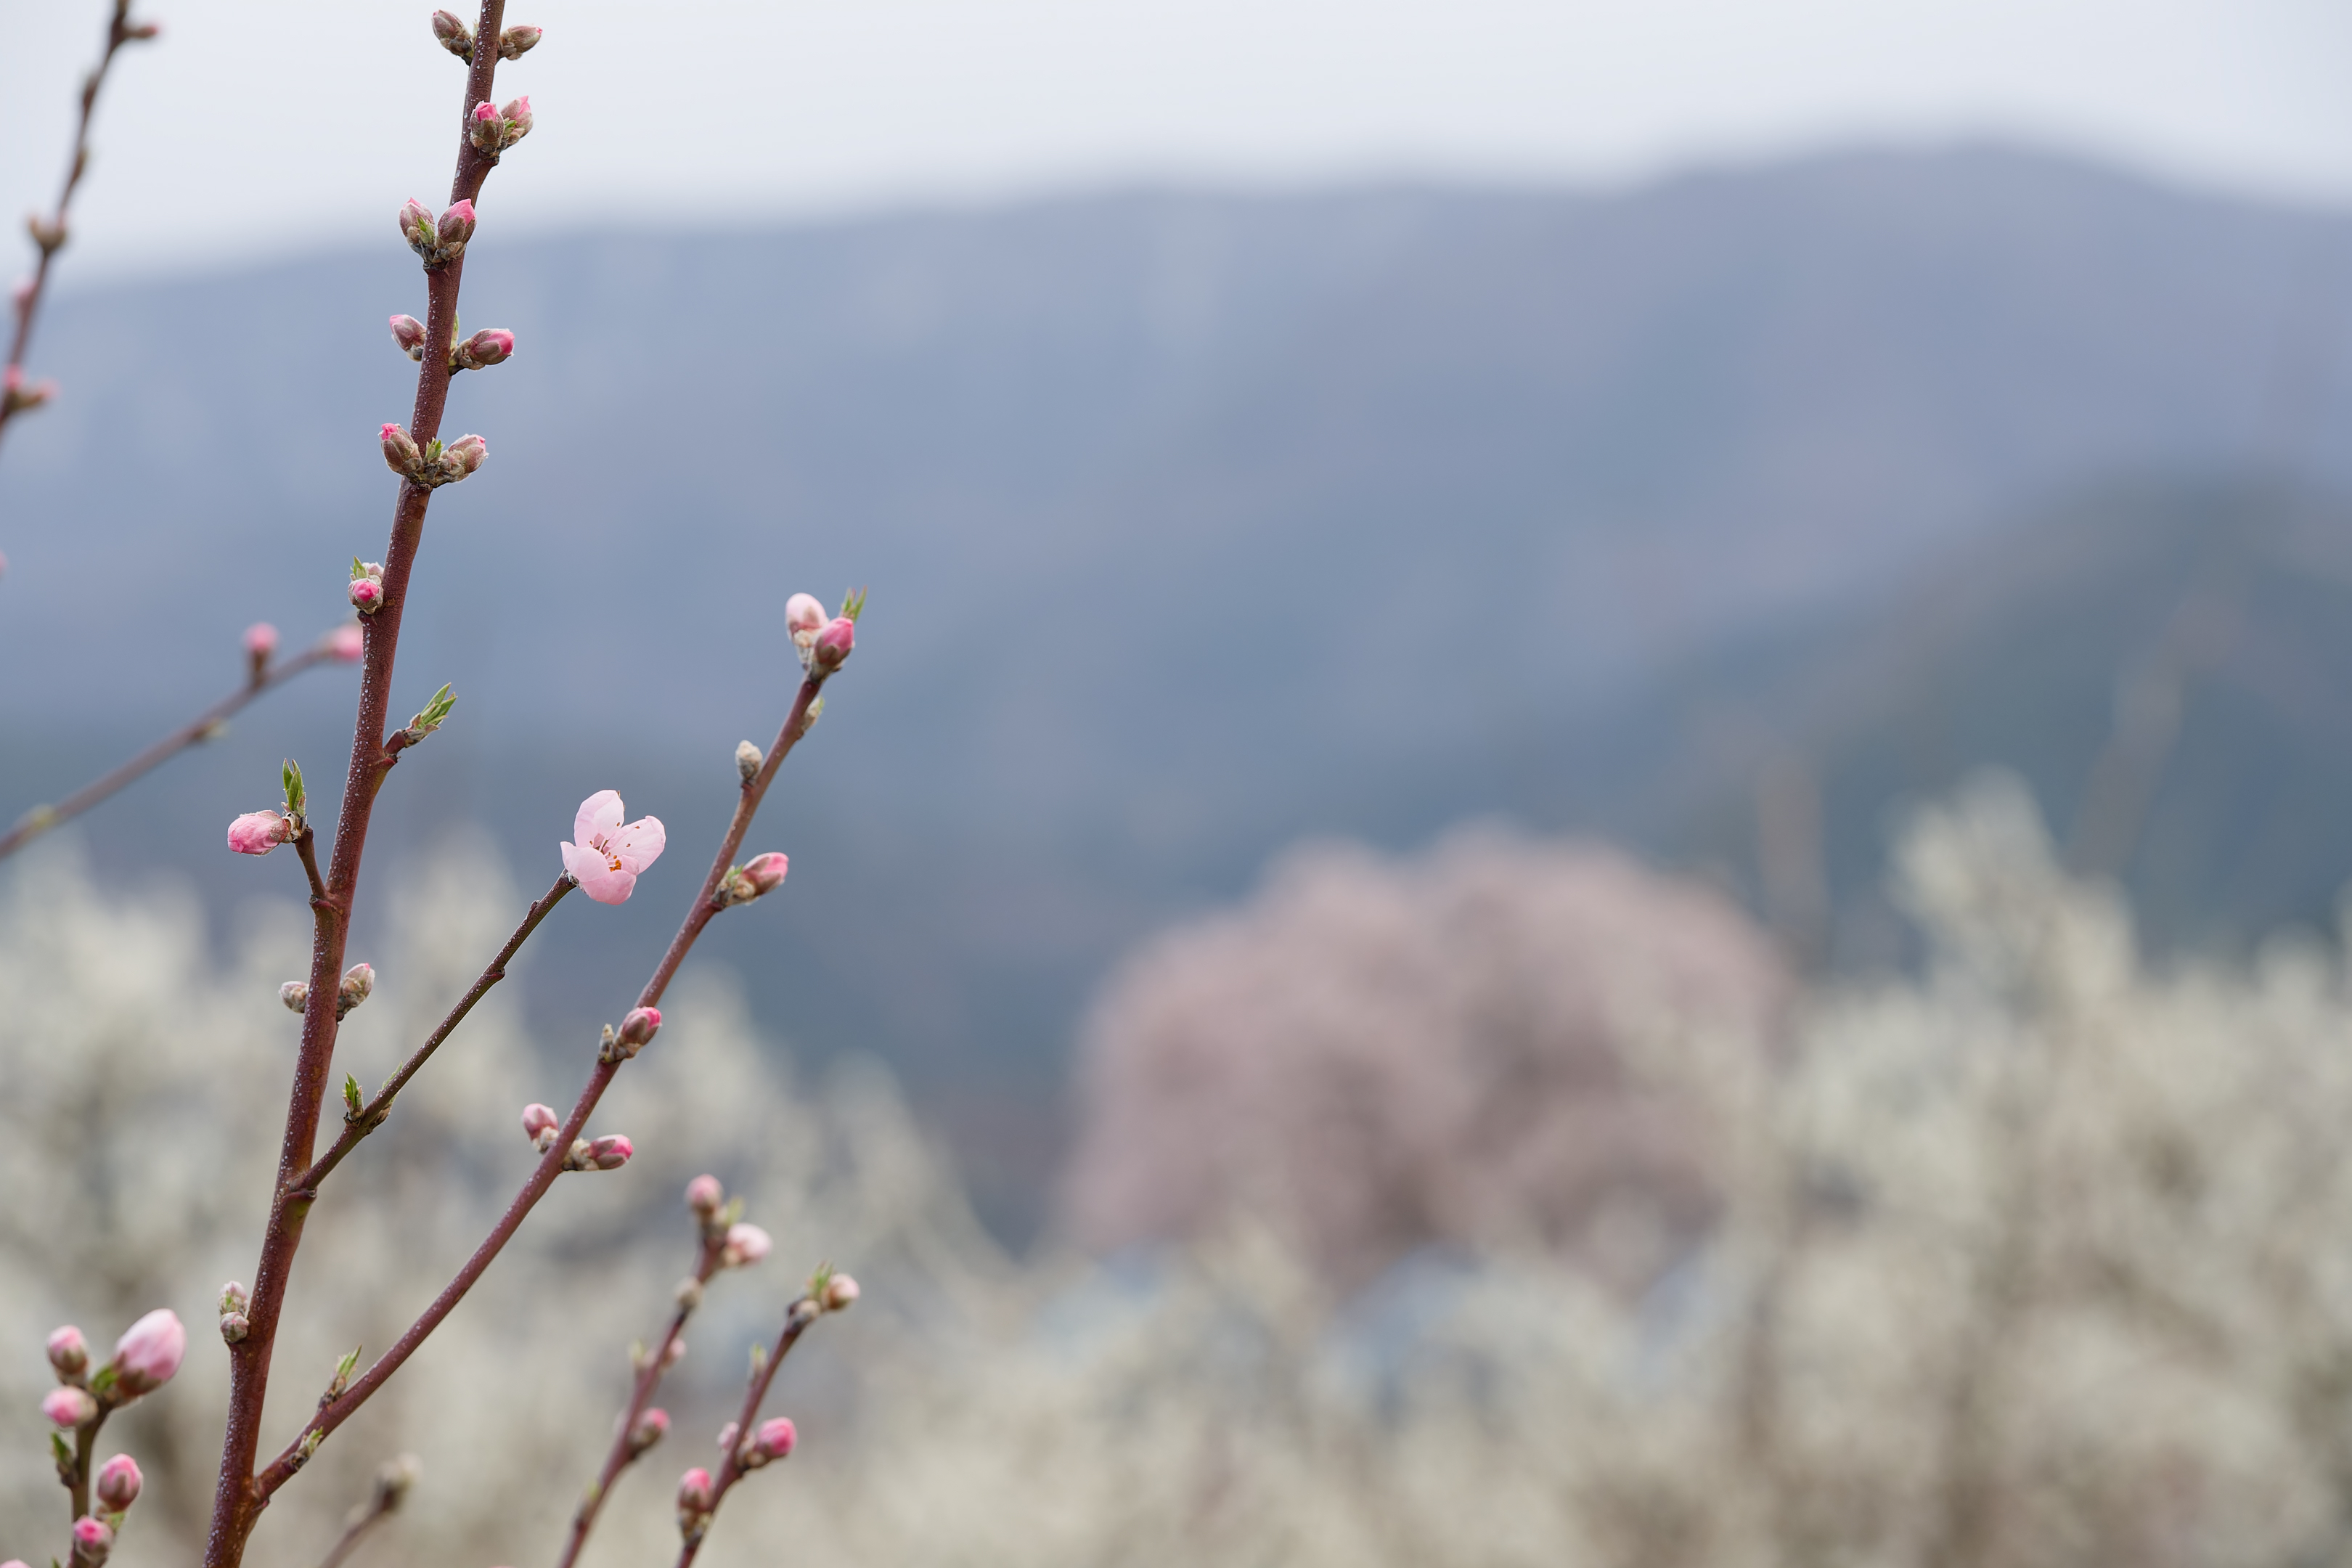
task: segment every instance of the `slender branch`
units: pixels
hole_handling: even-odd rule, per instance
[[[5,858],[40,836],[89,810],[180,752],[215,738],[227,720],[263,693],[320,663],[335,659],[325,638],[292,658],[273,662],[236,690],[118,767],[53,805],[38,805],[26,812],[13,828],[0,837],[0,860]]]
[[[314,832],[306,822],[293,842],[310,887],[312,906],[315,910],[331,910],[331,905],[317,863]]]
[[[725,1497],[744,1474],[740,1457],[752,1445],[759,1412],[781,1364],[807,1327],[822,1313],[814,1298],[804,1295],[791,1305],[775,1346],[752,1371],[735,1427],[735,1435],[713,1484],[711,1508],[686,1530],[677,1568],[690,1567]]]
[[[526,916],[486,969],[417,1050],[388,1078],[373,1098],[356,1112],[345,1115],[346,1129],[326,1153],[297,1178],[293,1186],[314,1199],[320,1183],[350,1152],[387,1118],[394,1100],[485,994],[506,976],[506,966],[551,910],[577,884],[567,875],[559,877],[547,893],[530,906]]]
[[[390,1510],[368,1509],[362,1511],[355,1521],[349,1524],[334,1546],[320,1562],[320,1568],[340,1568],[367,1536],[390,1515]]]
[[[16,320],[5,369],[20,376],[33,323],[45,292],[53,258],[68,240],[67,220],[71,201],[89,163],[89,135],[98,95],[117,51],[127,42],[153,37],[152,29],[129,21],[130,0],[115,0],[103,53],[95,68],[84,80],[72,154],[52,215],[34,234],[39,258],[29,280],[16,300]],[[19,408],[15,400],[0,394],[0,435]]]
[[[717,1270],[725,1244],[725,1226],[705,1225],[697,1268],[691,1277],[697,1288],[693,1292],[682,1291],[665,1335],[638,1366],[631,1394],[601,1470],[588,1487],[578,1507],[557,1568],[572,1568],[620,1474],[646,1450],[633,1443],[633,1434],[670,1364],[672,1348],[698,1302],[700,1290]]]
[[[296,1180],[311,1163],[320,1113],[328,1089],[337,1030],[336,1002],[350,910],[356,893],[375,792],[397,756],[383,751],[385,724],[406,587],[421,540],[431,491],[405,479],[399,488],[378,608],[364,618],[364,666],[352,751],[328,878],[326,904],[314,920],[314,949],[299,1057],[289,1102],[278,1179],[253,1288],[247,1337],[231,1348],[231,1394],[213,1516],[205,1558],[205,1568],[235,1568],[268,1493],[253,1473],[275,1337],[288,1280],[312,1199]],[[476,197],[495,159],[478,153],[467,135],[466,121],[475,106],[490,99],[505,0],[483,0],[461,110],[451,202]],[[451,373],[448,357],[436,353],[421,360],[410,437],[420,445],[438,435]],[[427,269],[427,342],[449,342],[456,322],[464,257]]]
[[[100,1404],[97,1415],[77,1428],[75,1470],[68,1484],[70,1498],[71,1520],[77,1521],[89,1513],[91,1476],[90,1462],[94,1453],[96,1437],[110,1412],[109,1405]]]
[[[345,1531],[320,1564],[320,1568],[341,1568],[363,1540],[398,1510],[418,1476],[418,1463],[413,1455],[404,1455],[379,1467],[369,1498],[347,1513]]]
[[[312,1452],[387,1381],[447,1316],[495,1259],[563,1169],[565,1158],[621,1065],[620,1058],[600,1058],[560,1132],[496,1226],[438,1296],[373,1366],[342,1394],[321,1407],[297,1438],[250,1479],[250,1492],[257,1510],[306,1462]],[[683,959],[719,906],[716,897],[778,769],[805,731],[808,708],[819,693],[824,678],[813,674],[804,680],[761,768],[743,784],[730,824],[710,869],[671,943],[638,997],[637,1006],[655,1006]],[[313,980],[312,1005],[319,994]]]

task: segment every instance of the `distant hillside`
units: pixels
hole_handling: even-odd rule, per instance
[[[513,327],[518,359],[457,386],[452,425],[489,437],[489,466],[436,504],[403,664],[415,697],[453,679],[458,716],[387,790],[385,871],[453,821],[483,820],[532,881],[548,876],[574,803],[603,784],[669,820],[677,847],[629,908],[579,920],[531,982],[551,1039],[570,1039],[614,1009],[609,965],[635,963],[688,896],[739,738],[772,731],[790,672],[770,615],[789,589],[874,586],[864,647],[763,837],[794,855],[793,900],[721,933],[768,1016],[809,1054],[870,1046],[897,1059],[1017,1199],[1047,1160],[1069,1021],[1110,954],[1170,917],[1240,890],[1276,846],[1319,831],[1411,843],[1470,812],[1630,825],[1669,851],[1738,857],[1661,690],[1830,626],[1861,626],[1915,574],[1998,542],[2053,500],[2118,473],[2188,479],[2260,468],[2283,439],[2318,455],[2315,484],[2343,481],[2342,408],[2321,379],[2352,299],[2352,227],[2342,216],[2214,200],[2017,152],[1844,157],[1676,180],[1618,195],[1404,188],[1264,199],[1169,192],[753,234],[625,232],[509,245],[493,200],[467,268],[467,324]],[[341,614],[342,562],[380,552],[390,495],[371,432],[404,408],[408,370],[382,325],[422,293],[389,226],[379,251],[69,298],[38,340],[66,398],[13,430],[0,469],[0,812],[46,796],[233,679],[235,631],[260,616],[304,632]],[[349,678],[330,673],[93,825],[101,865],[185,867],[216,900],[284,879],[217,853],[219,823],[260,801],[283,753],[336,776]]]

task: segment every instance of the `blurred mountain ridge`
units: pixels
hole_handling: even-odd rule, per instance
[[[1283,196],[1141,193],[755,233],[605,232],[505,243],[492,196],[467,265],[466,324],[514,329],[517,359],[457,383],[446,428],[488,436],[489,465],[436,502],[403,648],[403,702],[454,681],[457,714],[388,784],[371,865],[393,875],[456,823],[486,823],[527,884],[548,876],[579,798],[607,785],[669,823],[672,849],[629,907],[575,918],[531,966],[534,1016],[551,1040],[593,1030],[689,896],[732,789],[734,742],[770,740],[795,674],[775,616],[788,591],[874,587],[858,653],[753,844],[793,854],[790,896],[722,923],[711,944],[802,1052],[880,1047],[1011,1194],[1043,1177],[1071,1021],[1110,958],[1146,931],[1245,888],[1271,851],[1305,833],[1413,844],[1466,815],[1614,829],[1670,860],[1741,865],[1752,780],[1701,741],[1705,709],[1818,761],[1839,885],[1882,844],[1885,800],[1936,773],[1839,763],[1894,751],[1916,697],[1895,676],[2019,648],[2001,617],[2052,583],[2065,605],[2136,598],[2108,643],[2068,647],[2070,706],[2010,750],[2053,791],[2111,717],[2115,657],[2172,609],[2179,574],[2042,570],[2083,507],[2173,508],[2192,542],[2269,493],[2325,514],[2347,478],[2335,362],[2352,289],[2347,216],[2193,195],[2017,148],[1845,155],[1675,179],[1619,194],[1395,187]],[[343,562],[381,552],[387,493],[372,432],[406,410],[412,373],[382,322],[422,307],[420,279],[388,227],[378,252],[71,295],[42,324],[35,360],[67,395],[14,430],[0,471],[0,783],[9,809],[56,795],[235,681],[236,629],[261,617],[304,637],[341,616]],[[227,740],[91,821],[92,851],[113,872],[180,868],[218,902],[275,868],[226,861],[219,825],[265,801],[279,755],[302,757],[325,805],[347,743],[349,672],[322,672],[243,719]],[[2005,562],[2013,577],[1922,664],[1882,657],[1923,593],[1969,561]],[[2176,926],[2192,935],[2307,910],[2314,877],[2272,879]],[[1867,701],[1830,701],[1858,657],[1887,679]],[[2191,822],[2218,866],[2242,823]]]

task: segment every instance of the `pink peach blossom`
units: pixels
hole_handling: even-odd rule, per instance
[[[575,819],[575,842],[562,842],[561,850],[566,870],[593,900],[607,904],[621,904],[631,896],[636,879],[661,855],[667,838],[661,821],[650,816],[625,825],[623,803],[617,792],[604,789],[583,801]]]
[[[762,1227],[748,1223],[737,1223],[728,1228],[720,1256],[720,1267],[725,1268],[740,1268],[757,1263],[768,1256],[772,1245],[772,1238]]]
[[[227,831],[227,845],[234,852],[249,855],[265,855],[292,837],[290,820],[276,810],[244,814],[234,819]]]
[[[114,1542],[114,1531],[106,1522],[91,1516],[84,1516],[72,1526],[73,1556],[77,1564],[96,1565],[104,1562]]]
[[[754,1435],[750,1459],[753,1466],[787,1458],[796,1446],[797,1437],[794,1424],[787,1417],[778,1416],[763,1422]]]
[[[100,1468],[96,1479],[96,1497],[110,1512],[119,1513],[127,1510],[142,1492],[143,1479],[136,1462],[129,1455],[116,1454]]]
[[[828,674],[839,668],[854,649],[856,624],[846,616],[839,616],[831,621],[817,637],[812,653],[813,667],[820,674]]]
[[[243,635],[243,646],[250,656],[265,659],[274,653],[278,642],[278,632],[273,625],[264,622],[255,624],[247,627]]]
[[[527,1137],[544,1149],[553,1134],[561,1126],[561,1120],[552,1107],[535,1102],[526,1106],[521,1116],[521,1124]]]
[[[723,1203],[723,1190],[718,1177],[706,1173],[692,1179],[686,1190],[686,1202],[692,1212],[706,1218],[716,1215]]]
[[[362,629],[357,624],[346,624],[331,632],[324,642],[329,656],[341,662],[358,661],[364,654],[364,637]]]
[[[707,1469],[698,1467],[685,1471],[678,1481],[677,1505],[680,1514],[698,1516],[709,1513],[714,1505],[714,1495],[711,1477]]]
[[[98,1412],[97,1402],[85,1389],[73,1386],[62,1386],[52,1391],[41,1400],[40,1408],[44,1415],[58,1428],[70,1430],[94,1418]]]
[[[619,1168],[634,1156],[633,1142],[625,1135],[604,1135],[587,1142],[582,1162],[599,1170],[611,1170]]]
[[[743,865],[742,873],[755,896],[765,895],[785,879],[789,866],[788,858],[781,852],[765,852]]]
[[[827,1311],[844,1311],[859,1299],[860,1289],[855,1279],[845,1274],[835,1273],[829,1278],[822,1293],[819,1304]]]
[[[796,592],[788,598],[785,608],[786,626],[794,641],[803,647],[813,643],[817,633],[823,629],[828,618],[822,603],[813,595]]]
[[[118,1386],[134,1397],[150,1393],[170,1380],[177,1371],[185,1351],[186,1337],[183,1323],[170,1309],[156,1309],[139,1319],[118,1341],[112,1363]]]
[[[87,1342],[78,1327],[67,1324],[52,1331],[47,1342],[47,1355],[54,1369],[62,1376],[77,1376],[87,1368],[89,1357]]]

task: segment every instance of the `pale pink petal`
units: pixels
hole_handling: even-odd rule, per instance
[[[606,789],[593,794],[581,804],[575,820],[575,841],[581,845],[589,845],[601,835],[605,835],[619,827],[625,816],[622,801],[616,791]]]
[[[593,850],[563,841],[560,847],[565,871],[576,881],[583,884],[591,874],[604,874],[608,863]]]
[[[614,830],[607,838],[614,856],[621,861],[623,868],[635,875],[641,874],[659,857],[666,846],[666,830],[659,819],[649,816]]]
[[[617,904],[626,901],[634,889],[635,874],[625,868],[615,868],[604,858],[591,851],[573,873],[583,891],[593,900],[606,904]]]

